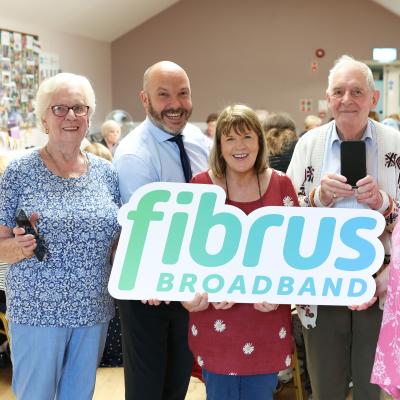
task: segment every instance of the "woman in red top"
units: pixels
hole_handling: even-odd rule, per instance
[[[254,304],[235,304],[231,302],[213,303],[209,308],[206,294],[197,294],[194,300],[183,304],[190,312],[189,343],[195,359],[201,368],[206,382],[207,400],[271,400],[277,383],[277,372],[286,368],[291,364],[292,343],[290,306],[272,304],[265,302]],[[210,155],[210,169],[193,177],[192,182],[202,184],[217,184],[226,191],[226,203],[238,207],[247,214],[263,206],[298,206],[297,197],[290,179],[282,173],[268,167],[266,146],[262,128],[254,111],[244,105],[234,105],[226,108],[218,118],[213,148]]]

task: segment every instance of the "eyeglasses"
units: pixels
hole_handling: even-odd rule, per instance
[[[65,105],[55,105],[50,107],[54,115],[58,117],[62,117],[66,116],[69,112],[70,109],[74,112],[75,116],[80,117],[85,116],[87,115],[89,110],[89,106],[83,105],[75,105],[70,107]]]

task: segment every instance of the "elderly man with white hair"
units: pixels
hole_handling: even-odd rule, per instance
[[[296,147],[287,173],[292,179],[302,206],[316,207],[363,208],[379,211],[386,218],[386,228],[381,237],[386,253],[385,262],[375,277],[377,287],[375,295],[367,304],[353,307],[337,306],[298,306],[300,319],[303,321],[307,358],[314,400],[342,400],[346,398],[350,380],[354,381],[353,400],[378,400],[380,396],[380,387],[370,384],[370,379],[382,315],[378,298],[384,295],[387,285],[388,269],[386,265],[390,256],[390,236],[398,215],[400,192],[399,170],[400,136],[396,131],[368,118],[369,111],[375,107],[379,98],[379,92],[375,90],[372,72],[367,65],[348,56],[342,56],[335,64],[329,75],[326,96],[334,120],[310,131],[300,138]],[[340,146],[343,141],[364,141],[366,151],[366,176],[358,180],[355,188],[347,182],[347,178],[341,174]]]

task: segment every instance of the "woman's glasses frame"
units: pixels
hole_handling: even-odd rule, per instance
[[[80,117],[88,115],[89,109],[91,107],[84,105],[78,105],[80,104],[71,106],[63,105],[55,105],[50,107],[54,116],[61,117],[65,117],[69,112],[71,109],[76,117]]]

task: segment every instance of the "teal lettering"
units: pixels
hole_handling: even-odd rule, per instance
[[[250,229],[246,246],[246,248],[243,260],[243,265],[247,267],[255,267],[259,262],[265,234],[266,230],[270,227],[275,226],[277,227],[282,225],[284,218],[282,215],[274,214],[266,215],[259,218],[253,223]]]
[[[284,276],[280,278],[278,288],[277,294],[280,295],[288,295],[292,293],[293,291],[293,286],[294,280],[292,277]]]
[[[300,255],[300,245],[302,240],[305,218],[296,216],[290,218],[284,245],[284,258],[288,265],[296,269],[306,270],[315,268],[321,265],[328,257],[330,253],[332,245],[335,228],[335,218],[327,217],[321,219],[316,243],[313,254],[307,258]]]
[[[367,286],[365,280],[358,278],[351,278],[350,281],[348,293],[349,298],[350,297],[358,297],[365,293]],[[356,290],[358,285],[358,291]]]
[[[316,296],[316,292],[315,288],[314,279],[311,277],[309,277],[305,279],[303,284],[300,289],[298,293],[298,295],[303,295],[304,293],[308,293],[312,296]]]
[[[217,274],[211,274],[213,275],[209,275],[204,279],[203,284],[203,290],[208,293],[216,293],[220,291],[223,287],[224,285],[224,281],[223,277]],[[211,287],[212,283],[212,279],[216,281],[216,285],[215,287]]]
[[[226,212],[222,212],[217,214],[213,214],[216,200],[216,193],[204,193],[201,197],[190,244],[190,253],[193,260],[200,265],[208,267],[214,267],[223,265],[229,262],[236,254],[241,237],[242,227],[240,220],[233,214]],[[210,229],[218,225],[222,225],[225,229],[225,234],[223,239],[223,243],[220,250],[215,254],[209,254],[206,249],[207,241]]]
[[[163,264],[177,264],[181,250],[183,240],[188,219],[188,214],[183,212],[176,212],[172,217],[171,222],[162,260]],[[177,197],[177,204],[190,204],[193,199],[193,193],[189,192],[180,192]]]
[[[270,278],[266,276],[256,276],[254,282],[252,292],[252,294],[266,294],[270,289],[272,285],[272,282]],[[265,287],[260,287],[261,283],[263,283]]]
[[[332,279],[328,277],[329,278],[325,278],[324,286],[323,287],[322,296],[328,296],[329,290],[332,294],[332,295],[336,297],[340,295],[342,285],[343,281],[343,278],[338,278],[336,282],[336,287]]]
[[[164,218],[164,213],[154,211],[154,205],[159,202],[166,202],[169,200],[171,193],[165,190],[157,190],[146,193],[140,200],[136,210],[129,211],[127,217],[130,220],[134,221],[122,269],[118,286],[119,290],[130,290],[134,288],[142,256],[149,227],[151,221],[160,221]]]
[[[195,290],[194,286],[197,280],[197,276],[194,274],[184,273],[182,277],[182,278],[179,290],[180,292],[184,292],[186,288],[188,288],[190,292],[194,293],[196,291]]]
[[[242,294],[245,294],[245,284],[243,275],[238,275],[234,280],[229,288],[227,293],[232,293],[235,291],[237,291]]]
[[[370,242],[357,235],[357,231],[360,229],[374,229],[376,225],[376,220],[365,217],[357,217],[349,220],[342,226],[340,234],[341,240],[344,244],[358,252],[359,256],[352,259],[348,259],[340,257],[335,260],[335,268],[346,271],[359,271],[368,268],[372,263],[375,257],[375,248]]]
[[[161,291],[164,292],[172,290],[173,286],[174,275],[170,273],[160,273],[160,274],[157,286],[157,291]]]

